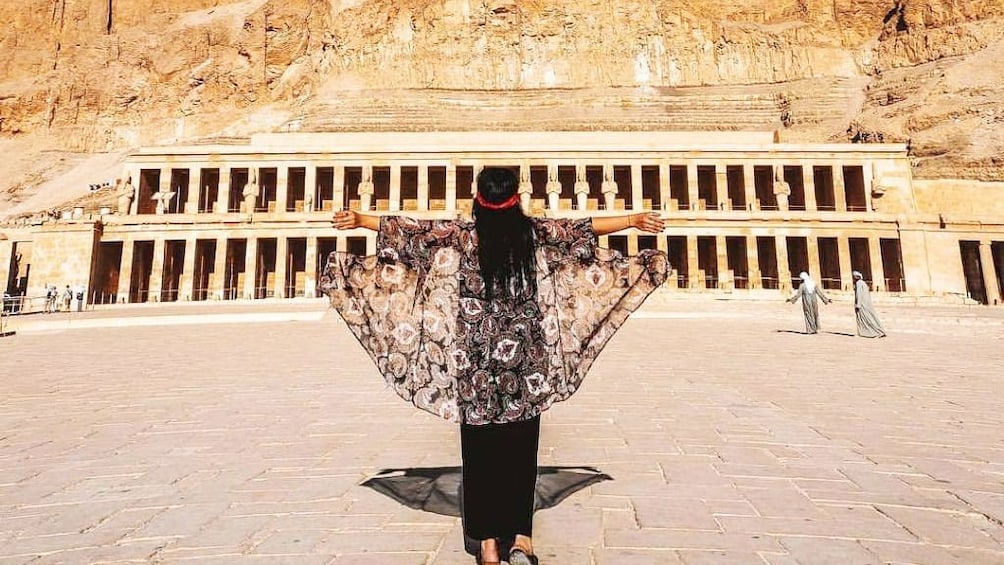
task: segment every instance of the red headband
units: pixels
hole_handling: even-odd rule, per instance
[[[490,210],[500,210],[510,208],[519,203],[519,193],[517,192],[512,195],[511,197],[504,201],[499,203],[491,203],[484,199],[481,193],[477,193],[475,198],[478,203],[483,207]]]

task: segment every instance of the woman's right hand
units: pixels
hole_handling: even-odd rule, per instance
[[[652,233],[659,233],[663,231],[665,227],[665,222],[659,213],[654,212],[648,213],[634,214],[628,217],[630,226],[645,232]]]
[[[353,229],[360,226],[360,221],[359,214],[352,210],[342,210],[334,212],[332,219],[332,224],[335,229],[344,230]]]

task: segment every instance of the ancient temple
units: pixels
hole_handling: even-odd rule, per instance
[[[536,216],[571,217],[657,211],[668,220],[665,232],[657,235],[626,232],[601,238],[602,244],[628,254],[654,247],[668,252],[675,271],[666,291],[763,294],[790,290],[800,271],[808,271],[830,292],[851,292],[853,270],[858,270],[879,295],[1000,304],[1004,274],[1004,216],[993,213],[997,198],[978,183],[914,180],[904,144],[778,144],[773,132],[618,132],[269,133],[234,143],[143,148],[127,158],[117,188],[118,206],[72,214],[58,220],[0,227],[0,276],[10,292],[39,297],[47,285],[85,286],[91,304],[316,297],[318,275],[331,251],[374,253],[376,241],[372,232],[338,232],[329,225],[332,211],[346,208],[382,214],[404,213],[423,218],[452,218],[470,214],[474,176],[484,166],[505,166],[518,170],[523,209]]]

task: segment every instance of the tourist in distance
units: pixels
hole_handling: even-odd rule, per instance
[[[809,274],[803,271],[799,275],[801,283],[793,296],[786,301],[789,303],[793,303],[800,299],[802,300],[803,312],[805,320],[806,334],[817,334],[820,327],[817,298],[825,304],[832,302],[829,298],[825,296],[819,287]]]
[[[464,535],[481,542],[474,555],[480,564],[537,564],[531,539],[540,414],[553,404],[574,394],[602,348],[627,318],[666,279],[668,264],[665,253],[649,249],[632,258],[598,247],[597,236],[631,228],[658,234],[665,225],[657,213],[647,213],[579,219],[539,219],[527,217],[519,207],[518,176],[507,168],[485,168],[478,176],[473,220],[420,220],[399,216],[374,216],[346,210],[334,213],[333,226],[339,229],[365,228],[378,231],[377,256],[360,257],[338,252],[330,255],[321,283],[334,307],[375,362],[379,372],[404,400],[461,426]]]
[[[855,301],[854,302],[857,331],[858,336],[871,338],[887,336],[884,329],[874,309],[869,288],[862,275],[859,271],[853,271]]]

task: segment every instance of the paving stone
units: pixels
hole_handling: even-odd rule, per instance
[[[866,341],[827,333],[810,336],[779,331],[798,323],[791,310],[771,303],[680,297],[631,319],[599,358],[579,394],[543,415],[540,464],[595,466],[615,479],[589,487],[535,517],[535,545],[546,563],[597,565],[704,563],[867,563],[1004,564],[1004,445],[1004,397],[999,395],[1004,309],[882,306],[890,338]],[[413,409],[388,390],[365,355],[334,314],[280,323],[210,323],[221,314],[321,310],[323,303],[265,303],[250,305],[198,304],[111,308],[81,315],[101,323],[80,331],[54,324],[47,333],[25,332],[0,341],[6,373],[0,394],[0,564],[125,563],[467,565],[474,561],[463,551],[459,519],[414,511],[359,484],[381,469],[459,465],[458,428]],[[126,325],[137,318],[179,313],[202,323],[152,326]],[[834,333],[853,326],[849,312],[829,310],[826,325]]]

